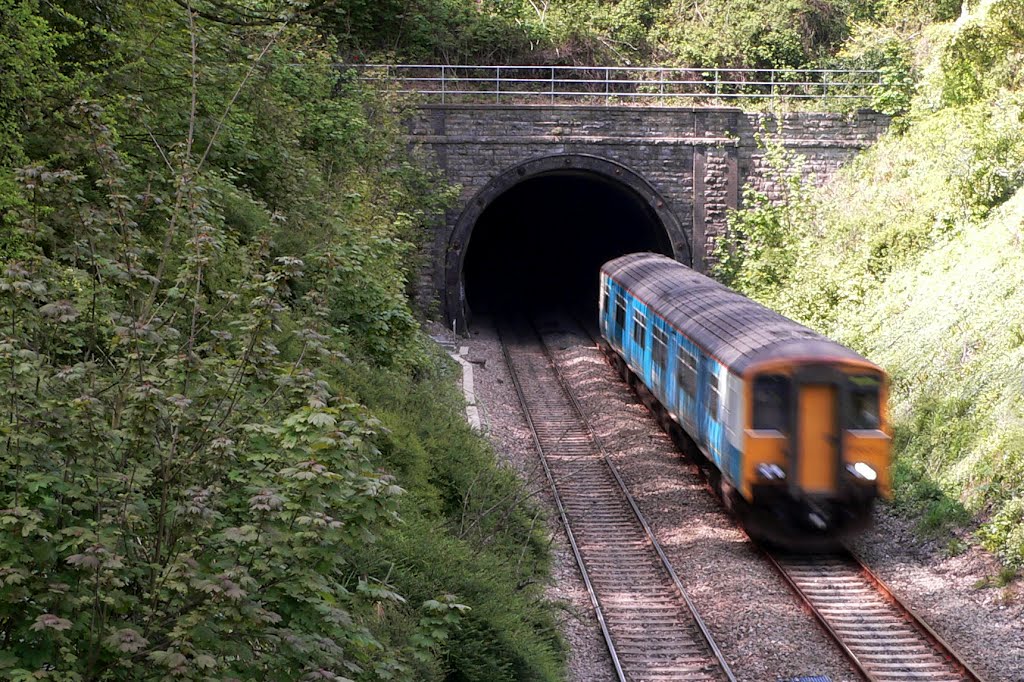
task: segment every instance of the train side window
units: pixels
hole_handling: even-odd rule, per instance
[[[621,329],[624,327],[626,319],[626,304],[624,295],[621,293],[617,293],[616,298],[615,323],[617,328]]]
[[[634,312],[633,325],[633,338],[641,350],[645,350],[646,317],[641,311],[637,310]]]
[[[719,377],[713,365],[709,365],[708,378],[707,408],[712,420],[718,421],[719,413],[720,394],[719,383]]]
[[[668,340],[666,331],[655,324],[652,328],[652,360],[655,367],[664,372],[667,361],[667,342]]]
[[[847,419],[848,429],[861,429],[865,430],[878,429],[881,423],[880,414],[880,382],[878,378],[873,376],[851,376],[850,380],[850,413]]]
[[[684,347],[680,347],[677,356],[677,385],[691,400],[695,397],[696,391],[696,380],[697,376],[696,367],[696,357]]]
[[[753,406],[752,425],[755,430],[776,430],[782,432],[788,431],[790,418],[790,382],[787,377],[779,375],[766,375],[756,377],[753,387]]]

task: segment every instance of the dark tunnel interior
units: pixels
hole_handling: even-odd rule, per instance
[[[463,269],[465,292],[470,315],[500,316],[513,310],[532,314],[563,310],[589,318],[597,312],[599,267],[606,261],[629,252],[651,251],[672,255],[671,245],[661,221],[644,199],[628,186],[595,173],[562,171],[534,176],[513,186],[489,205],[476,222],[468,246]]]

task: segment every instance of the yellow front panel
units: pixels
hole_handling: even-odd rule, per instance
[[[886,499],[891,499],[890,462],[891,439],[888,434],[881,430],[864,430],[862,431],[847,431],[844,441],[844,455],[846,463],[850,466],[860,461],[867,464],[876,472],[879,494]]]
[[[757,481],[757,467],[761,464],[776,464],[784,470],[787,468],[785,453],[787,442],[785,435],[777,431],[756,431],[748,428],[745,432],[745,448],[743,458],[742,479],[739,484],[739,491],[746,500],[752,500],[751,486]]]
[[[835,431],[836,427],[836,386],[822,384],[806,384],[799,388],[798,459],[798,480],[801,487],[808,493],[820,493],[831,492],[835,490],[838,435]]]

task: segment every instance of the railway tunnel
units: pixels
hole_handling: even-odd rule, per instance
[[[499,316],[514,311],[537,313],[563,309],[589,318],[596,314],[598,295],[598,272],[603,262],[628,252],[653,251],[689,261],[689,249],[673,246],[663,201],[641,180],[619,167],[593,167],[589,168],[565,167],[513,174],[513,180],[492,188],[487,203],[476,212],[469,227],[461,273],[466,319],[476,315]]]

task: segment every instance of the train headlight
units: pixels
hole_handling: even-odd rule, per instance
[[[868,481],[875,481],[877,478],[877,473],[871,466],[863,462],[858,462],[851,465],[847,465],[847,469],[854,477]]]
[[[763,478],[769,480],[783,480],[786,476],[785,472],[781,467],[776,464],[769,464],[763,463],[758,465],[757,470],[758,475]]]

